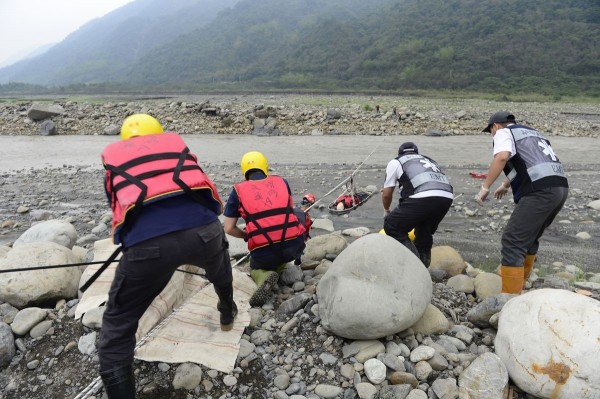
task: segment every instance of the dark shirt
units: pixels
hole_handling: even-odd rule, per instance
[[[141,213],[129,228],[120,235],[120,240],[125,248],[135,245],[149,239],[173,232],[194,228],[212,223],[217,219],[217,215],[212,211],[196,202],[189,196],[185,194],[180,194],[144,204]]]

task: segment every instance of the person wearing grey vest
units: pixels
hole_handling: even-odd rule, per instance
[[[514,115],[506,111],[500,111],[493,114],[488,121],[488,126],[482,131],[493,134],[493,158],[486,179],[475,199],[481,207],[488,195],[493,184],[504,170],[506,177],[494,193],[494,197],[499,200],[507,194],[509,187],[512,191],[515,208],[504,230],[501,241],[501,257],[502,293],[520,294],[531,272],[539,247],[539,240],[545,230],[553,221],[563,206],[568,196],[568,183],[564,169],[548,140],[533,128],[517,123]]]
[[[438,164],[432,159],[419,153],[418,147],[413,142],[405,142],[399,147],[398,156],[389,162],[386,169],[386,175],[382,195],[382,203],[384,210],[384,230],[387,235],[394,238],[404,245],[420,258],[423,264],[428,268],[431,262],[431,251],[433,244],[433,235],[453,203],[453,189],[447,177],[441,170]],[[400,197],[398,206],[390,210],[396,183],[400,189]],[[409,232],[414,229],[414,244],[409,238]]]

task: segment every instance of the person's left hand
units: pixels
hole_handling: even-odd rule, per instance
[[[501,185],[494,193],[494,197],[499,200],[503,198],[507,193],[508,192],[508,188],[503,185]]]
[[[484,187],[485,186],[481,186],[481,188],[477,195],[475,197],[475,201],[479,204],[477,205],[483,206],[484,202],[486,199],[488,195],[490,190],[489,189]]]

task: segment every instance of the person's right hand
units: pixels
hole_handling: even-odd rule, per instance
[[[488,195],[490,190],[482,185],[480,190],[476,196],[475,195],[475,200],[479,206],[483,206],[486,199]]]
[[[502,184],[499,188],[495,190],[494,195],[495,198],[499,200],[503,198],[507,193],[508,192],[508,188],[503,185],[505,184]]]

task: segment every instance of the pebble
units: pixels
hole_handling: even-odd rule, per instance
[[[36,360],[31,361],[27,363],[26,367],[30,370],[34,370],[35,369],[39,366],[40,362],[40,361],[36,359]]]
[[[230,387],[236,385],[238,380],[237,379],[236,377],[229,375],[228,375],[224,377],[223,382],[226,386]]]

